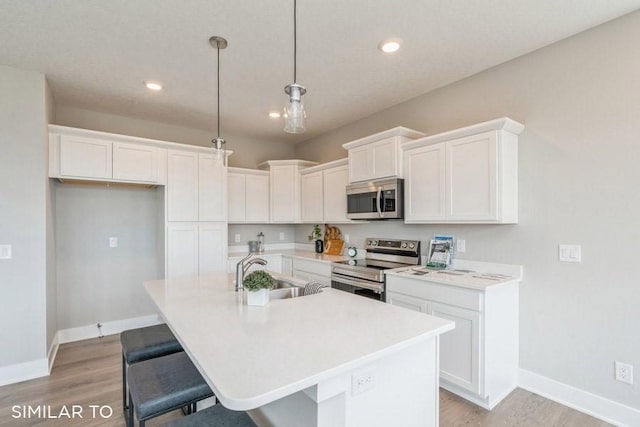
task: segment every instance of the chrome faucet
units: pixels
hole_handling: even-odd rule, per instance
[[[254,264],[267,265],[267,261],[262,258],[258,258],[250,259],[254,254],[250,253],[236,264],[236,278],[235,291],[239,292],[244,290],[243,283],[244,277],[249,267]]]

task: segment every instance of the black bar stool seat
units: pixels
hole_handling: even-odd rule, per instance
[[[127,389],[126,366],[132,364],[182,351],[182,347],[166,324],[151,326],[123,331],[120,336],[122,351],[122,379],[123,401],[123,410],[127,410]]]
[[[161,427],[256,427],[256,425],[245,411],[233,411],[226,408],[220,404],[207,408],[196,413],[176,420],[170,421]]]
[[[149,419],[188,405],[192,405],[199,401],[214,395],[209,387],[189,358],[183,351],[169,355],[143,361],[129,366],[128,370],[129,386],[129,402],[128,425],[133,427],[133,418],[134,410],[138,418],[140,427],[144,427],[144,422]]]

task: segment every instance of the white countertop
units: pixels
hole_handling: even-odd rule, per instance
[[[426,315],[329,288],[318,294],[290,299],[273,300],[265,307],[246,306],[243,302],[243,294],[233,291],[233,274],[217,274],[207,276],[145,282],[144,286],[166,321],[224,406],[234,410],[246,410],[256,408],[383,357],[452,329],[453,322]]]
[[[522,266],[469,261],[465,260],[457,260],[452,269],[442,270],[431,269],[421,266],[406,267],[389,270],[385,270],[385,275],[389,275],[409,278],[421,281],[437,283],[466,288],[485,291],[497,286],[516,281],[522,281]]]
[[[296,249],[283,249],[279,250],[275,249],[273,250],[266,250],[262,252],[256,252],[253,257],[257,257],[273,255],[277,256],[278,255],[294,258],[312,260],[329,263],[352,259],[347,255],[329,255],[323,253],[319,254],[312,251]],[[242,253],[230,253],[228,259],[231,260],[240,260],[248,253],[244,252]]]

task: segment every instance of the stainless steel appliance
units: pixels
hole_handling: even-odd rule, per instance
[[[394,178],[390,179],[352,184],[346,186],[347,200],[347,218],[352,219],[399,219],[403,218],[403,180]]]
[[[353,259],[332,263],[331,272],[331,286],[337,289],[386,302],[384,270],[420,264],[420,241],[414,240],[381,239],[377,238],[366,238],[365,243],[366,254],[364,259]]]

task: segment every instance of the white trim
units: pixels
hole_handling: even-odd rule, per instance
[[[155,325],[163,322],[156,314],[147,316],[120,320],[101,323],[102,336],[117,334],[125,330]],[[61,330],[58,331],[58,335],[59,343],[61,344],[99,337],[101,336],[100,332],[96,324],[89,325]]]
[[[640,426],[640,410],[622,404],[577,388],[520,368],[519,373],[519,386],[524,389],[607,422],[619,426]]]
[[[2,367],[0,367],[0,386],[16,383],[49,375],[48,366],[48,359],[46,358],[36,360]]]
[[[50,346],[47,357],[48,361],[48,372],[50,375],[59,347],[59,332],[57,332],[54,337]]]

